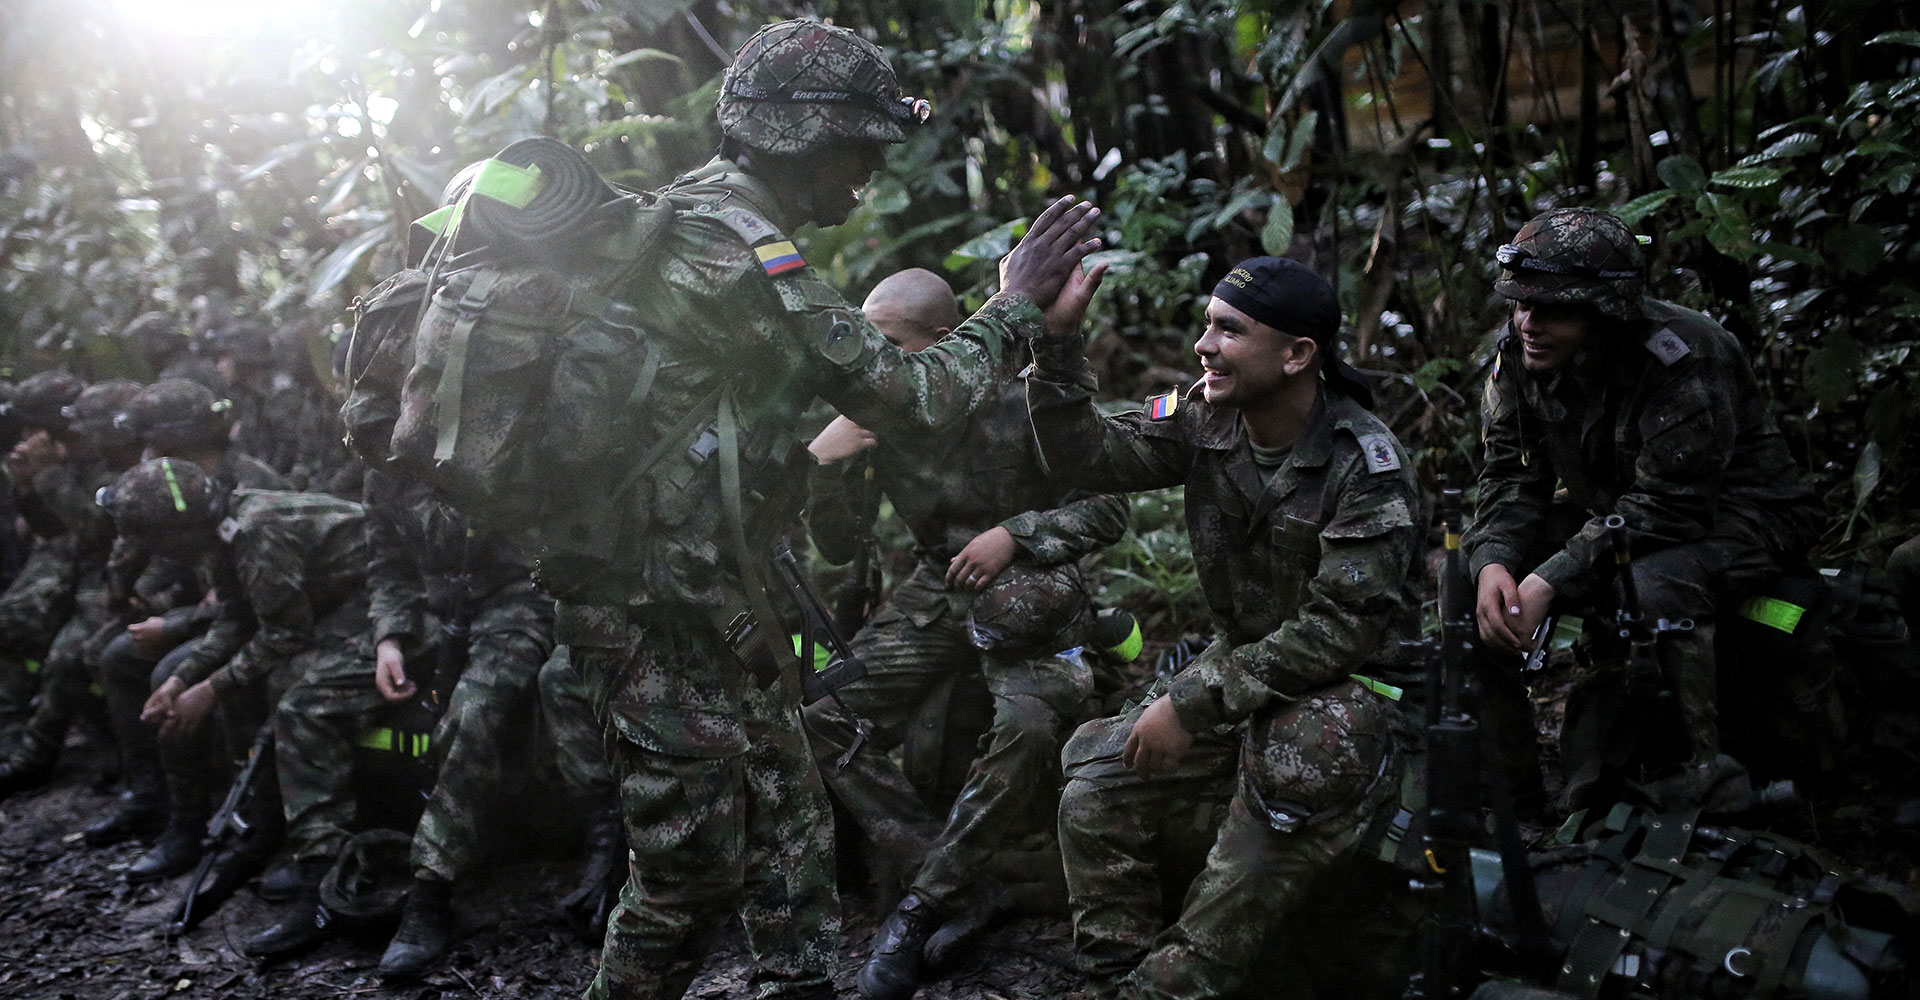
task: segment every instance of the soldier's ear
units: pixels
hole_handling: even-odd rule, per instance
[[[1298,375],[1316,369],[1319,359],[1318,344],[1310,338],[1281,334],[1290,341],[1283,346],[1283,370],[1289,375]]]

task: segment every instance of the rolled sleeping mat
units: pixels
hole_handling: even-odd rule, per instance
[[[471,225],[480,243],[507,252],[522,248],[540,251],[555,248],[577,233],[597,208],[620,197],[577,149],[554,138],[542,136],[520,140],[506,147],[482,168],[466,198],[464,225]]]

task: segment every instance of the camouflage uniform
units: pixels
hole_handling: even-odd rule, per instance
[[[1703,314],[1648,298],[1643,321],[1614,320],[1590,333],[1579,356],[1550,374],[1526,369],[1517,334],[1504,338],[1482,400],[1484,464],[1473,523],[1462,540],[1474,578],[1489,564],[1503,565],[1519,580],[1531,571],[1553,585],[1555,608],[1576,608],[1596,602],[1610,609],[1609,556],[1602,519],[1616,512],[1626,518],[1638,598],[1651,618],[1693,618],[1692,631],[1663,633],[1656,646],[1663,672],[1676,690],[1694,760],[1711,761],[1719,751],[1713,647],[1715,609],[1753,589],[1784,566],[1800,562],[1817,534],[1821,515],[1770,418],[1743,350],[1730,334]],[[1591,520],[1565,540],[1543,534],[1556,489],[1564,487],[1569,504]],[[1571,796],[1597,777],[1598,761],[1589,757],[1568,781]]]
[[[635,553],[588,579],[556,581],[543,565],[541,580],[562,589],[556,629],[591,691],[621,790],[635,872],[611,921],[593,996],[678,996],[734,901],[742,900],[762,997],[816,990],[831,974],[838,927],[827,804],[786,681],[764,691],[746,673],[716,628],[747,600],[741,572],[764,573],[754,555],[745,566],[731,555],[720,455],[682,452],[662,471],[626,523],[646,526],[630,538]],[[817,395],[878,434],[903,436],[958,420],[1010,366],[1013,339],[1039,331],[1040,311],[1025,299],[1001,295],[936,348],[910,356],[895,348],[810,269],[765,266],[753,248],[781,240],[775,199],[766,187],[725,160],[717,160],[668,189],[676,219],[656,253],[658,263],[633,284],[626,298],[643,305],[648,329],[674,334],[637,433],[651,441],[718,390],[738,420],[743,521],[763,544],[785,521],[806,478],[786,465],[807,455],[793,433],[801,409]]]
[[[537,593],[530,578],[531,560],[511,538],[474,528],[464,516],[432,498],[430,487],[370,471],[365,478],[373,642],[394,639],[401,645],[409,679],[423,691],[441,680],[432,676],[439,643],[459,640],[433,633],[435,622],[465,624],[465,661],[430,742],[440,760],[438,776],[413,836],[412,859],[415,876],[449,882],[471,872],[481,853],[482,810],[498,798],[508,772],[514,737],[504,728],[514,714],[530,708],[538,672],[552,646],[552,601]]]
[[[556,766],[569,791],[578,797],[597,801],[612,798],[616,791],[615,781],[608,767],[601,729],[595,719],[590,693],[571,661],[568,647],[556,646],[541,668],[537,679],[542,719],[556,754]]]
[[[325,495],[243,490],[235,491],[220,533],[226,539],[215,582],[223,612],[175,669],[174,676],[191,685],[205,679],[213,685],[230,730],[244,740],[270,712],[274,723],[276,766],[290,846],[296,858],[332,857],[346,840],[353,817],[352,749],[383,703],[373,682],[372,648],[367,629],[367,543],[362,505]]]
[[[904,847],[914,832],[935,825],[900,767],[886,751],[899,742],[914,708],[943,677],[980,669],[995,700],[986,751],[977,759],[937,841],[908,888],[937,908],[948,904],[976,879],[1014,824],[1059,782],[1058,747],[1063,727],[1081,718],[1092,677],[1052,654],[1076,643],[1088,607],[1084,591],[1046,595],[1056,607],[1038,608],[1032,616],[1070,623],[1044,649],[983,653],[969,636],[968,614],[980,592],[946,587],[947,564],[977,535],[996,526],[1007,528],[1020,547],[1018,564],[1061,567],[1078,583],[1074,560],[1118,539],[1126,531],[1126,505],[1118,496],[1068,498],[1067,491],[1048,482],[1034,449],[1022,383],[1010,382],[951,432],[880,440],[871,458],[875,482],[915,537],[916,567],[851,643],[869,672],[837,693],[847,709],[877,725],[880,732],[842,768],[837,765],[859,738],[853,720],[831,700],[816,701],[805,713],[814,753],[829,787],[883,851]],[[853,522],[843,485],[851,472],[864,476],[864,463],[824,468],[814,478],[808,520],[823,553],[849,555],[854,536],[870,527]]]
[[[1417,606],[1408,588],[1424,524],[1417,489],[1398,443],[1382,423],[1347,396],[1323,388],[1304,432],[1283,458],[1256,454],[1234,410],[1207,405],[1198,390],[1157,400],[1161,420],[1137,411],[1108,418],[1095,412],[1088,384],[1043,365],[1028,382],[1034,428],[1049,466],[1094,489],[1143,490],[1185,485],[1188,527],[1199,579],[1221,637],[1169,683],[1166,696],[1196,745],[1175,775],[1139,779],[1117,763],[1136,714],[1087,724],[1064,751],[1070,777],[1061,810],[1061,837],[1081,963],[1106,986],[1132,969],[1121,989],[1127,996],[1176,997],[1231,995],[1249,971],[1263,935],[1301,904],[1309,882],[1358,840],[1379,807],[1397,791],[1396,706],[1349,675],[1393,660],[1398,641],[1417,635]],[[1156,938],[1161,895],[1155,852],[1216,813],[1211,803],[1229,795],[1232,804],[1178,922]],[[1224,728],[1248,719],[1236,778]]]

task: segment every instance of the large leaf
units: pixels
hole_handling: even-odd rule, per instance
[[[1899,44],[1920,47],[1920,31],[1912,30],[1897,30],[1882,33],[1869,40],[1866,44],[1870,45],[1879,44]]]
[[[1656,170],[1661,179],[1670,187],[1685,194],[1693,195],[1699,193],[1706,187],[1708,180],[1706,173],[1697,161],[1690,156],[1682,154],[1666,158],[1658,164]]]
[[[1845,333],[1831,333],[1821,338],[1819,345],[1808,353],[1804,366],[1804,386],[1824,410],[1839,407],[1854,390],[1863,355],[1859,342]]]
[[[970,239],[951,252],[946,261],[948,269],[957,270],[976,260],[998,260],[1009,252],[1017,239],[1025,233],[1029,220],[1021,219],[1008,222]]]
[[[309,285],[307,306],[318,306],[322,297],[349,276],[360,259],[369,251],[378,246],[392,235],[391,226],[377,225],[372,228],[344,242],[316,265]]]
[[[1748,156],[1740,160],[1738,165],[1742,167],[1753,166],[1770,160],[1798,155],[1819,149],[1821,138],[1815,133],[1801,132],[1781,138],[1761,151]]]
[[[1267,255],[1282,256],[1290,247],[1294,236],[1294,217],[1292,205],[1284,198],[1275,196],[1266,221],[1261,232],[1261,244]]]
[[[1636,226],[1647,217],[1671,200],[1678,192],[1670,188],[1643,195],[1634,199],[1614,210],[1614,214],[1630,227]]]
[[[1708,183],[1739,189],[1757,189],[1777,183],[1783,176],[1782,170],[1769,167],[1733,167],[1716,172]]]
[[[680,57],[662,50],[651,48],[636,48],[622,54],[601,65],[600,70],[602,72],[645,61],[667,61],[677,63],[684,62]]]

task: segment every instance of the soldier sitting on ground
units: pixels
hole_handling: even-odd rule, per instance
[[[1074,313],[1034,346],[1036,366],[1027,383],[1033,427],[1049,469],[1090,489],[1148,490],[1184,485],[1190,545],[1218,638],[1142,706],[1081,727],[1062,752],[1068,778],[1059,816],[1079,963],[1100,994],[1133,997],[1230,997],[1245,980],[1268,934],[1306,904],[1310,882],[1349,852],[1398,790],[1397,691],[1367,673],[1397,659],[1398,641],[1417,635],[1417,605],[1410,588],[1425,523],[1415,482],[1398,441],[1367,409],[1372,397],[1360,375],[1336,356],[1339,310],[1330,285],[1300,263],[1263,256],[1239,264],[1215,287],[1196,348],[1205,376],[1196,388],[1152,398],[1145,409],[1105,418],[1095,409]],[[1216,823],[1220,829],[1177,922],[1162,932],[1161,903],[1174,859],[1163,852]],[[1083,305],[1101,276],[1097,269],[1061,294]]]
[[[1676,768],[1647,790],[1666,807],[1740,808],[1749,800],[1745,769],[1721,751],[1714,645],[1716,613],[1787,567],[1802,564],[1822,519],[1769,415],[1745,353],[1732,335],[1703,314],[1645,296],[1644,259],[1634,235],[1614,216],[1594,209],[1559,208],[1535,217],[1496,255],[1502,269],[1494,289],[1513,302],[1512,330],[1501,342],[1483,402],[1484,457],[1474,519],[1463,541],[1477,584],[1476,618],[1482,642],[1508,659],[1509,669],[1485,671],[1488,694],[1503,696],[1501,744],[1511,749],[1532,743],[1526,703],[1510,668],[1538,642],[1534,633],[1552,610],[1611,604],[1605,516],[1624,516],[1635,590],[1647,619],[1692,620],[1692,628],[1662,632],[1655,641],[1659,671],[1676,696],[1680,733],[1642,733],[1684,744]],[[1585,678],[1570,700],[1563,742],[1568,773],[1562,806],[1585,804],[1621,731],[1620,671]],[[1550,508],[1559,486],[1585,523],[1570,534],[1551,531]],[[1616,698],[1612,710],[1599,709],[1602,688]],[[1659,723],[1635,718],[1643,732]]]
[[[53,640],[44,661],[38,698],[16,745],[0,761],[0,795],[39,783],[49,775],[73,721],[95,696],[89,690],[96,664],[87,662],[103,630],[115,626],[106,601],[105,571],[114,535],[112,522],[91,498],[139,456],[136,442],[114,425],[113,417],[139,386],[123,379],[90,386],[58,410],[58,416],[33,430],[15,451],[12,473],[16,482],[31,482],[32,496],[63,525],[72,540],[71,587],[73,611]],[[22,383],[23,394],[43,377],[66,393],[70,376],[49,374]]]
[[[9,533],[25,532],[24,560],[0,598],[0,699],[0,752],[9,747],[19,736],[19,727],[32,713],[32,700],[39,690],[41,663],[55,635],[71,613],[74,596],[76,539],[34,488],[35,479],[58,459],[55,441],[48,428],[63,421],[59,411],[79,396],[86,383],[64,372],[46,372],[31,376],[12,389],[0,412],[12,437],[5,460],[6,490],[13,515],[6,527]],[[0,785],[0,797],[8,792]]]
[[[1083,665],[1053,655],[1079,643],[1093,616],[1074,560],[1119,539],[1126,529],[1126,505],[1119,497],[1079,494],[1049,481],[1032,443],[1023,384],[1011,379],[991,392],[967,419],[937,433],[877,438],[841,415],[809,445],[820,463],[807,513],[814,539],[831,562],[844,562],[872,524],[855,523],[846,492],[866,482],[867,467],[846,460],[871,448],[871,483],[888,496],[914,537],[916,566],[851,643],[869,673],[839,691],[839,702],[817,701],[805,712],[813,751],[828,786],[882,855],[917,868],[896,911],[881,928],[858,982],[864,997],[908,998],[920,982],[924,949],[933,933],[963,905],[983,906],[983,872],[1025,816],[1058,787],[1058,744],[1067,727],[1079,721],[1093,681]],[[946,677],[980,670],[993,697],[992,728],[942,828],[888,752],[901,740],[919,702]],[[927,270],[907,270],[875,286],[861,310],[889,340],[910,353],[926,349],[960,322],[953,294],[945,281]],[[864,740],[848,710],[877,729]]]
[[[273,723],[276,788],[269,781],[254,795],[253,829],[219,865],[224,870],[212,881],[229,884],[269,856],[283,821],[295,867],[290,901],[278,922],[246,941],[246,953],[264,958],[289,953],[336,933],[333,917],[319,902],[320,881],[348,840],[354,818],[352,751],[357,738],[370,727],[382,700],[374,685],[374,655],[367,628],[367,538],[362,505],[321,494],[239,490],[229,495],[195,464],[163,458],[144,463],[124,475],[105,499],[120,530],[154,553],[193,559],[212,554],[222,613],[149,700],[142,715],[164,741],[196,737],[217,707],[230,739],[244,744],[268,717]]]

